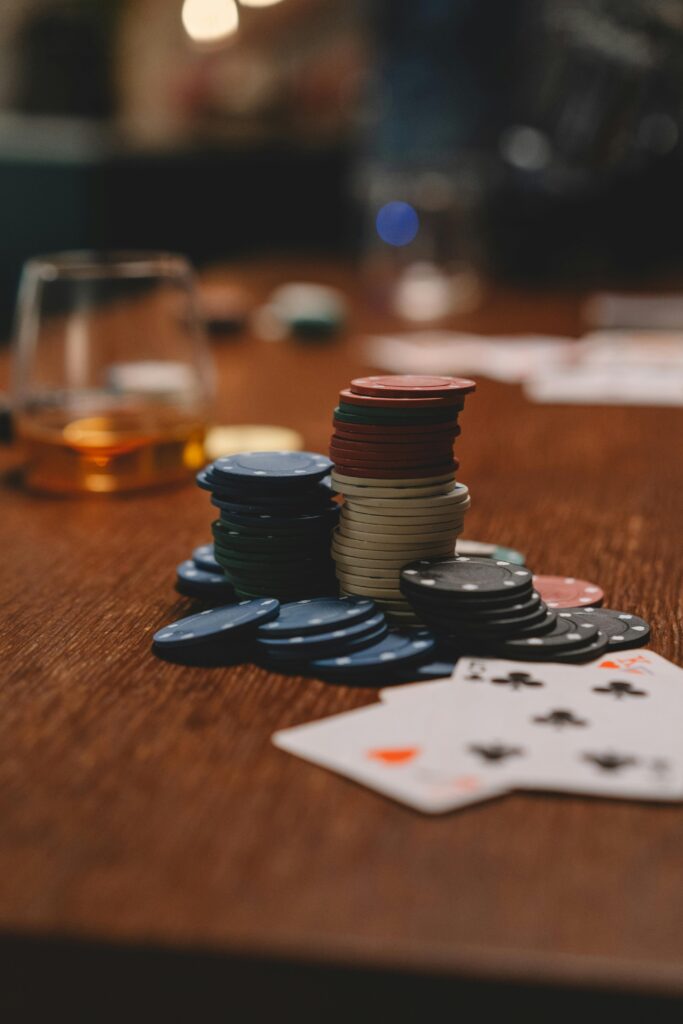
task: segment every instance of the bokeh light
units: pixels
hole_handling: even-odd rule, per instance
[[[185,0],[182,9],[182,22],[186,32],[194,42],[205,44],[216,43],[230,36],[237,30],[239,23],[239,14],[235,0]]]
[[[392,201],[381,207],[376,218],[376,229],[379,236],[386,243],[397,247],[404,246],[413,241],[417,234],[419,227],[419,219],[416,211],[409,203],[401,201]]]
[[[256,8],[269,7],[281,2],[283,0],[240,0],[242,6]]]

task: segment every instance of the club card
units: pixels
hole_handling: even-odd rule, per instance
[[[470,775],[490,784],[497,781],[504,788],[545,789],[616,797],[656,800],[683,800],[683,759],[681,755],[680,726],[683,710],[683,690],[680,674],[668,671],[645,676],[612,669],[474,658],[460,659],[452,682],[445,685],[431,702],[435,707],[439,728],[434,730],[423,764],[436,774]],[[416,714],[418,706],[412,702],[404,711]]]
[[[496,781],[485,783],[482,774],[461,774],[428,769],[424,765],[425,755],[429,745],[433,720],[433,706],[427,701],[419,710],[388,707],[380,703],[275,733],[272,739],[277,747],[320,766],[330,769],[424,813],[438,814],[500,795],[503,791]]]
[[[683,669],[653,651],[642,648],[607,653],[598,659],[580,666],[565,666],[564,671],[568,673],[585,671],[587,669],[598,669],[608,672],[617,672],[644,677],[659,675],[677,676],[683,687]],[[454,682],[457,666],[450,677],[426,682],[420,682],[382,688],[379,692],[380,699],[386,703],[390,703],[437,698],[448,684]]]

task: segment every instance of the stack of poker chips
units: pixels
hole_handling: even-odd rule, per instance
[[[332,465],[324,455],[308,452],[253,452],[219,458],[196,475],[199,486],[210,491],[212,504],[220,510],[220,516],[212,525],[215,559],[234,587],[239,598],[269,596],[285,601],[337,593],[337,586],[330,554],[330,535],[338,520],[339,511],[325,478]]]
[[[460,432],[458,417],[467,394],[475,390],[474,382],[464,379],[423,376],[373,376],[353,380],[349,388],[342,391],[334,414],[330,456],[334,464],[331,484],[345,499],[333,541],[332,551],[341,593],[372,597],[394,623],[412,623],[420,621],[400,589],[400,568],[416,558],[453,554],[470,502],[468,488],[454,479],[458,464],[453,455],[453,442]]]
[[[558,612],[550,608],[534,588],[532,572],[526,567],[502,560],[456,556],[419,560],[403,568],[401,575],[401,588],[420,618],[434,631],[442,651],[453,655],[470,654],[511,659],[568,662],[583,662],[600,656],[608,647],[607,637],[588,616],[575,616],[569,611]]]

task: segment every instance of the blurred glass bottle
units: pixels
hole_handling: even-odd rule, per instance
[[[492,145],[506,119],[507,78],[510,62],[510,37],[517,19],[518,0],[491,0],[485,6],[475,0],[387,0],[376,7],[374,34],[376,42],[375,69],[364,114],[365,155],[356,175],[356,193],[365,211],[364,267],[372,290],[406,320],[429,322],[474,307],[480,298],[479,272],[482,251],[479,212],[489,170]]]
[[[30,260],[24,269],[18,298],[14,356],[13,407],[16,437],[25,454],[25,480],[30,489],[66,492],[118,492],[187,479],[203,462],[203,441],[213,383],[211,361],[197,316],[193,273],[183,257],[161,253],[123,254],[64,253]]]

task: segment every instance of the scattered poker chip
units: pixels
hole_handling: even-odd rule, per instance
[[[503,560],[515,564],[526,565],[526,556],[515,549],[495,544],[458,538],[456,553],[461,556],[476,557],[484,557]]]
[[[420,560],[405,567],[401,575],[402,585],[409,592],[428,590],[433,593],[445,593],[449,595],[466,595],[469,599],[504,594],[517,594],[531,589],[532,575],[528,569],[502,561],[487,559],[460,557],[452,557],[439,560]]]
[[[214,608],[183,618],[156,631],[152,639],[156,645],[171,648],[192,646],[209,642],[220,638],[225,640],[226,644],[235,638],[256,629],[261,624],[278,615],[279,601],[268,598],[260,598],[255,600],[249,600]]]
[[[281,605],[278,618],[266,623],[259,628],[259,636],[270,638],[282,638],[291,636],[316,634],[350,626],[370,618],[375,610],[375,604],[370,600],[352,597],[350,598],[322,598],[305,600]]]
[[[641,618],[631,613],[627,613],[604,608],[583,607],[585,608],[572,608],[558,612],[558,617],[570,616],[575,620],[591,622],[607,637],[607,645],[610,650],[622,650],[644,646],[650,639],[650,625]]]
[[[231,582],[222,572],[200,570],[191,558],[177,565],[176,588],[183,595],[203,600],[228,600],[233,596],[234,592]]]
[[[364,640],[370,644],[381,638],[387,631],[385,617],[380,611],[370,618],[351,625],[346,625],[324,633],[302,634],[274,639],[268,638],[260,634],[256,637],[257,650],[271,658],[300,660],[309,660],[314,657],[329,656],[350,649],[352,645],[362,646]]]
[[[604,602],[604,591],[597,585],[587,581],[570,577],[540,575],[534,577],[534,586],[550,608],[566,608],[594,606],[599,607]]]
[[[316,659],[311,662],[311,668],[322,675],[338,679],[351,681],[356,677],[362,677],[370,670],[377,672],[385,668],[400,667],[426,660],[436,647],[435,636],[427,629],[391,631],[378,642],[357,652],[328,659]]]
[[[192,560],[195,566],[202,571],[222,575],[223,571],[215,558],[213,544],[208,543],[195,548],[192,553]]]
[[[351,381],[350,390],[356,394],[379,395],[391,395],[417,397],[428,395],[466,395],[476,390],[476,383],[470,379],[441,376],[413,375],[380,375],[356,378]]]

